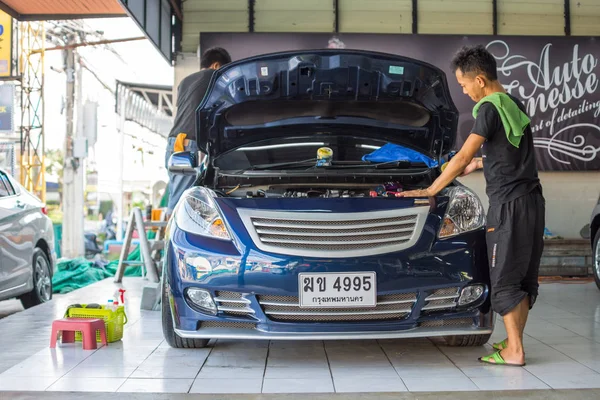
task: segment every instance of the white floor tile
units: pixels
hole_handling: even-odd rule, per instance
[[[212,379],[196,379],[191,388],[190,393],[212,393],[216,394],[218,393],[223,394],[246,393],[261,393],[262,381],[261,379],[231,379],[233,378],[216,379],[210,378]]]
[[[157,348],[152,352],[152,356],[173,357],[192,358],[205,359],[211,352],[211,350],[206,348],[200,349],[186,349],[164,348]]]
[[[525,390],[546,389],[550,389],[550,387],[537,378],[531,375],[525,375],[521,376],[497,377],[482,377],[472,378],[472,381],[482,390]]]
[[[264,349],[268,349],[270,344],[269,340],[247,340],[225,339],[219,339],[214,346],[215,349],[233,349],[238,350],[257,349],[261,348]]]
[[[327,379],[265,379],[263,385],[263,393],[330,393],[334,392],[333,382],[330,377]]]
[[[250,367],[246,368],[238,367],[217,367],[203,366],[197,377],[199,379],[231,379],[235,380],[242,379],[256,379],[262,381],[265,370],[263,367],[258,368]]]
[[[358,366],[351,367],[349,366],[343,366],[339,367],[331,367],[331,373],[334,379],[341,379],[361,377],[362,378],[389,378],[394,379],[398,377],[398,374],[394,368],[390,366],[383,368],[365,368]]]
[[[354,355],[350,354],[342,356],[338,355],[334,356],[329,355],[328,360],[331,367],[358,366],[361,366],[367,368],[385,368],[390,367],[390,360],[381,352],[370,355],[364,354],[356,354]]]
[[[201,367],[175,366],[161,366],[143,365],[143,364],[133,372],[130,377],[132,379],[140,378],[141,379],[158,379],[162,378],[167,379],[195,379]]]
[[[18,364],[18,365],[8,369],[0,375],[2,377],[29,377],[33,375],[38,377],[55,378],[60,378],[66,374],[75,367],[75,365],[67,367],[55,367],[57,368],[41,365],[40,364],[37,368],[33,365],[25,364]]]
[[[4,376],[0,376],[0,391],[44,391],[54,383],[59,378],[51,377],[26,377]]]
[[[460,379],[464,378],[465,374],[457,367],[453,365],[425,364],[418,365],[397,365],[395,368],[398,375],[402,378],[422,378],[434,374],[436,378],[449,378],[456,377]]]
[[[112,351],[110,352],[96,352],[89,357],[82,361],[81,365],[86,366],[113,366],[136,367],[143,363],[149,355],[143,353],[139,354],[134,352],[125,353]]]
[[[544,375],[537,376],[544,382],[554,389],[594,388],[600,388],[600,374],[574,375],[567,375],[563,374]]]
[[[151,355],[140,364],[140,366],[150,366],[167,368],[170,367],[201,367],[205,362],[206,358],[190,357],[171,357],[157,356]]]
[[[592,369],[593,370],[598,373],[600,373],[600,359],[589,360],[587,359],[585,360],[579,360],[580,363],[588,368]]]
[[[585,375],[594,374],[594,371],[582,364],[573,361],[571,362],[550,362],[535,364],[527,364],[524,368],[535,376],[541,377],[545,375],[564,375],[566,372],[570,375]]]
[[[300,368],[306,367],[319,368],[328,368],[328,362],[326,358],[320,357],[310,357],[290,359],[290,358],[278,356],[279,357],[269,357],[267,363],[267,367],[290,367],[292,366]]]
[[[445,378],[436,378],[434,372],[433,372],[429,378],[403,378],[404,383],[410,392],[419,391],[429,392],[446,391],[470,391],[479,390],[477,386],[467,377],[457,378],[459,377]]]
[[[376,392],[407,392],[407,388],[399,377],[393,378],[388,377],[384,378],[357,376],[353,378],[349,377],[343,378],[334,378],[335,391],[339,393],[344,392],[354,393],[361,392],[369,393]]]
[[[209,356],[205,364],[206,366],[221,367],[264,367],[266,362],[265,357],[245,357],[235,353],[230,354],[232,355],[224,356],[226,355]]]
[[[328,379],[331,375],[329,368],[297,367],[291,366],[289,367],[267,367],[265,372],[264,379]]]
[[[143,393],[187,393],[190,389],[193,383],[193,379],[139,379],[129,378],[118,390],[118,392]]]
[[[315,341],[293,340],[283,340],[279,341],[272,341],[269,346],[271,349],[276,348],[298,348],[302,349],[309,348],[319,348],[323,349],[324,345],[323,341]]]
[[[66,377],[59,380],[47,389],[48,391],[75,392],[116,392],[117,390],[126,380],[125,378],[88,378],[84,379],[78,378],[66,378]]]
[[[65,375],[66,378],[78,378],[82,379],[87,378],[127,378],[137,369],[134,367],[104,367],[92,366],[90,367],[78,366]]]

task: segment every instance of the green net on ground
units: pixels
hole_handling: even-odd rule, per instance
[[[53,293],[65,294],[92,284],[101,280],[115,276],[118,265],[118,260],[109,263],[103,267],[92,261],[82,258],[60,261],[57,265],[57,270],[52,279],[53,287]],[[124,275],[130,277],[142,276],[142,270],[141,266],[127,266]],[[141,253],[138,245],[135,250],[131,252],[127,259],[129,261],[141,261]],[[148,235],[150,239],[154,238],[155,234],[151,231]]]

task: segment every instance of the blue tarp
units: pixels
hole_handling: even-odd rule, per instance
[[[425,163],[429,168],[438,167],[438,162],[414,150],[394,144],[389,143],[369,154],[363,156],[363,161],[382,163],[398,161],[406,161],[416,163]]]

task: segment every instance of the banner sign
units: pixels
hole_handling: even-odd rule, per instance
[[[12,76],[12,28],[13,30],[12,21],[12,17],[3,11],[0,11],[0,77],[8,77]]]
[[[499,78],[507,91],[523,101],[532,120],[532,127],[539,170],[560,171],[600,170],[600,99],[599,80],[600,41],[594,37],[552,37],[413,35],[358,34],[345,34],[334,37],[328,34],[202,33],[200,44],[202,50],[216,45],[226,48],[235,60],[255,55],[280,51],[331,48],[361,49],[396,54],[428,62],[442,69],[447,75],[452,97],[460,113],[459,129],[456,147],[460,147],[473,126],[472,109],[475,103],[463,93],[449,65],[454,53],[462,46],[480,44],[486,46],[496,59]]]

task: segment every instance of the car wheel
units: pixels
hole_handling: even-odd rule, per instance
[[[465,335],[445,336],[444,338],[446,342],[449,346],[456,347],[465,347],[484,346],[489,340],[492,334],[485,334],[483,335]]]
[[[593,248],[593,266],[595,281],[598,288],[600,289],[600,228],[595,236]]]
[[[209,339],[188,339],[179,337],[174,330],[171,308],[169,302],[169,297],[167,291],[166,285],[163,280],[162,289],[161,309],[162,313],[162,328],[165,339],[170,346],[174,348],[203,348],[207,346]]]
[[[35,248],[33,255],[33,260],[32,264],[33,272],[33,281],[34,287],[32,291],[21,296],[20,299],[24,308],[27,309],[40,304],[50,301],[52,298],[52,283],[50,269],[50,263],[46,254],[41,249]]]

